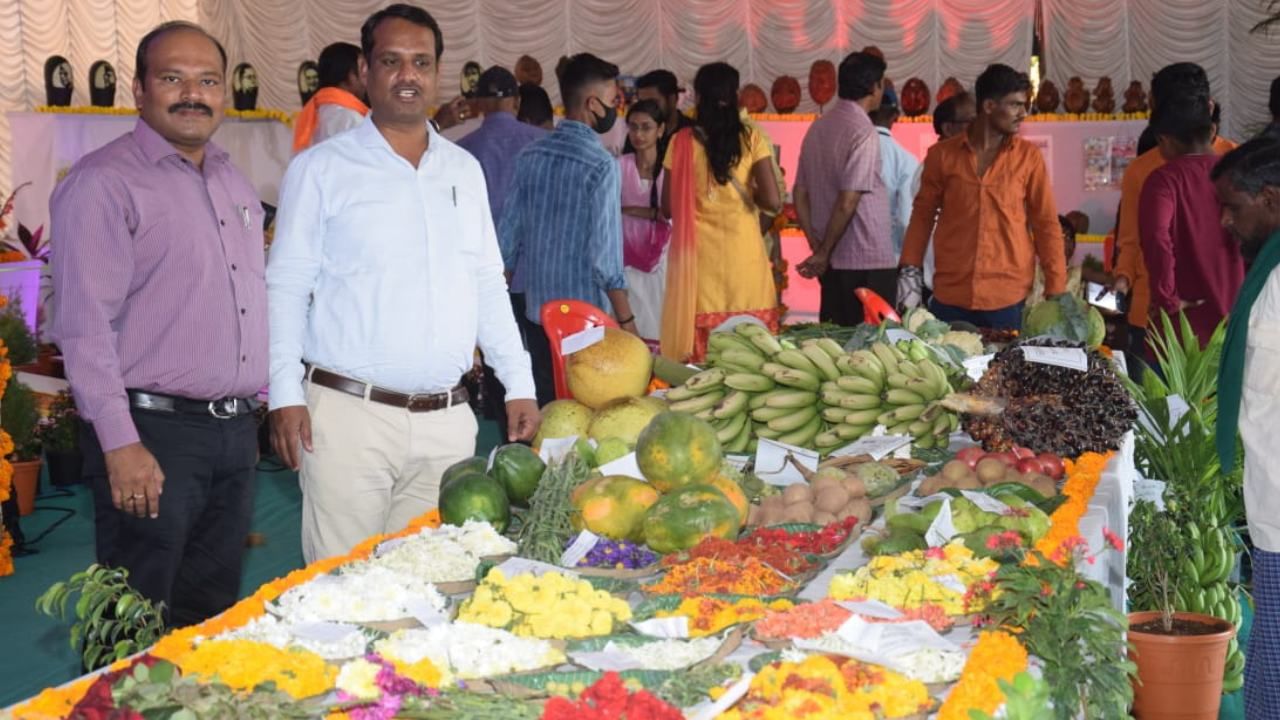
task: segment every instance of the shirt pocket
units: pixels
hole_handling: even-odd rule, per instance
[[[339,199],[329,213],[324,229],[324,257],[329,270],[335,274],[358,274],[378,271],[421,261],[426,235],[422,206],[413,193],[411,184],[406,187],[388,183],[365,187]]]

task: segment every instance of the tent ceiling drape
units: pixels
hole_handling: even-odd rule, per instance
[[[745,80],[768,88],[775,78],[786,73],[806,82],[809,65],[817,59],[837,60],[851,50],[874,44],[886,52],[894,79],[923,78],[935,92],[943,78],[953,75],[968,85],[984,65],[996,61],[1027,67],[1036,5],[1042,6],[1046,34],[1044,51],[1047,76],[1062,84],[1072,75],[1081,75],[1090,87],[1101,74],[1111,76],[1119,94],[1134,77],[1146,81],[1155,69],[1175,58],[1203,63],[1226,114],[1226,133],[1239,138],[1265,118],[1266,93],[1272,77],[1280,73],[1280,42],[1248,31],[1264,15],[1264,0],[806,0],[433,0],[423,3],[438,19],[446,36],[441,95],[454,94],[461,65],[468,60],[510,66],[523,53],[541,61],[549,92],[556,98],[553,68],[560,55],[590,49],[634,75],[655,67],[671,68],[687,86],[699,64],[723,59],[739,67]],[[360,23],[385,0],[19,0],[0,4],[0,62],[18,71],[0,74],[0,111],[28,109],[43,102],[43,63],[50,54],[66,55],[76,70],[75,104],[87,104],[88,67],[101,58],[117,66],[119,105],[132,105],[133,49],[143,33],[162,20],[180,18],[202,23],[225,42],[233,64],[246,60],[257,67],[261,85],[259,107],[296,109],[296,66],[333,40],[358,41]],[[0,112],[0,177],[9,177],[8,124]],[[801,112],[815,109],[806,96]]]

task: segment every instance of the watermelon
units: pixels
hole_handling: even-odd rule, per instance
[[[607,476],[590,480],[576,488],[571,495],[571,502],[575,510],[573,525],[575,530],[587,529],[598,535],[615,540],[643,541],[643,527],[647,511],[659,500],[659,493],[649,484],[637,479],[624,476]]]
[[[487,458],[478,456],[465,459],[457,462],[447,468],[444,472],[442,476],[440,485],[442,490],[454,480],[463,474],[472,473],[485,473],[488,466],[488,462]]]
[[[678,489],[660,498],[646,514],[643,527],[645,541],[653,551],[665,554],[689,549],[709,535],[731,540],[737,535],[740,525],[740,512],[716,487],[704,484],[691,484]]]
[[[499,532],[505,531],[510,518],[509,502],[502,484],[489,476],[476,472],[466,472],[454,478],[440,493],[439,506],[442,520],[448,524],[459,526],[469,519],[488,522]]]
[[[704,482],[719,468],[723,459],[722,450],[714,429],[707,423],[685,413],[665,412],[655,417],[640,434],[636,447],[637,463],[644,477],[663,493],[685,485]]]
[[[520,507],[527,507],[529,501],[537,487],[545,468],[543,460],[526,445],[514,443],[499,447],[494,455],[492,467],[489,474],[501,483],[511,503]]]

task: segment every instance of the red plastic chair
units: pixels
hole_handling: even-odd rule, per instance
[[[576,300],[554,300],[543,304],[540,313],[541,323],[550,344],[556,399],[572,399],[564,375],[564,359],[561,353],[561,342],[564,338],[592,327],[619,328],[618,324],[609,314],[589,303]]]
[[[901,324],[901,319],[897,312],[883,298],[873,291],[867,288],[856,288],[854,292],[864,309],[864,322],[875,325],[880,324],[885,318]]]

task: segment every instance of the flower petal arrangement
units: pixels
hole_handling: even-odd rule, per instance
[[[540,574],[524,573],[508,579],[499,568],[493,568],[459,609],[458,621],[511,630],[517,635],[545,638],[567,639],[611,634],[618,625],[631,619],[631,608],[626,601],[602,590],[597,590],[587,581],[556,572]]]

